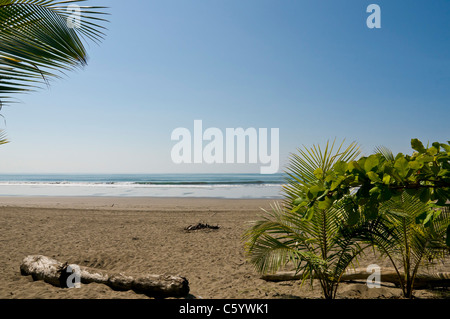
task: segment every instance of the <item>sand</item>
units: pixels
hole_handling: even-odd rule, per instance
[[[274,200],[234,199],[163,198],[61,197],[1,197],[0,202],[0,299],[107,299],[116,298],[123,299],[148,298],[147,296],[128,291],[115,291],[104,285],[92,283],[77,289],[62,289],[20,274],[19,267],[23,258],[28,255],[42,254],[59,260],[102,269],[133,274],[163,274],[180,275],[189,279],[191,294],[198,298],[210,299],[287,298],[321,298],[321,290],[316,282],[312,289],[308,284],[301,286],[299,282],[265,282],[246,260],[241,236],[248,226],[248,222],[255,220],[261,213],[261,207],[268,208]],[[400,289],[387,285],[380,288],[369,289],[364,283],[342,283],[338,291],[338,298],[398,298],[401,294]],[[440,290],[419,290],[415,295],[420,298],[449,298],[449,292]],[[186,232],[184,228],[200,222],[221,226],[219,230]],[[371,253],[361,260],[360,266],[365,267],[376,262],[381,266],[391,266]],[[439,270],[450,271],[447,263],[440,266]]]

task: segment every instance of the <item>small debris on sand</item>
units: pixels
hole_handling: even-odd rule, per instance
[[[195,225],[191,225],[187,227],[185,227],[186,232],[187,231],[191,231],[205,229],[211,229],[216,230],[220,228],[218,225],[214,226],[204,223],[199,223]]]

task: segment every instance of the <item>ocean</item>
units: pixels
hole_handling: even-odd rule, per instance
[[[12,174],[0,175],[0,196],[121,196],[131,197],[135,196],[142,197],[202,197],[225,198],[280,198],[281,190],[284,180],[283,174],[273,174],[269,175],[257,174],[38,174],[13,175]]]

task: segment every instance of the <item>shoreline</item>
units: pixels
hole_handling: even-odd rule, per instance
[[[242,208],[253,209],[259,203],[266,207],[268,203],[279,202],[282,198],[275,198],[271,199],[265,198],[241,198],[205,197],[148,197],[98,196],[0,196],[0,208],[7,207],[27,208],[31,207],[36,208],[46,208],[53,209],[57,208],[88,209],[119,210],[136,210],[157,211],[163,209],[182,210],[182,205],[187,205],[190,209],[207,210],[216,209],[228,211],[235,208],[244,209]]]

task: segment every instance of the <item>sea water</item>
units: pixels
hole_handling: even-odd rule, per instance
[[[32,174],[14,175],[0,175],[0,196],[124,196],[131,197],[135,196],[142,197],[204,197],[227,198],[280,198],[284,178],[283,174],[272,174],[268,175],[262,174],[66,174]]]

